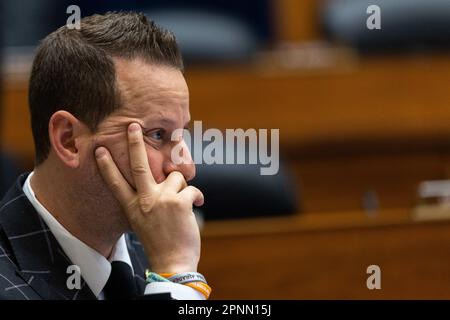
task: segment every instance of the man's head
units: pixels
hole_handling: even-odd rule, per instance
[[[144,132],[150,166],[157,182],[162,182],[171,171],[180,171],[188,181],[195,175],[195,167],[191,164],[189,150],[182,153],[188,158],[183,165],[175,165],[171,160],[171,150],[178,142],[184,144],[184,140],[172,141],[170,136],[174,130],[185,127],[190,120],[188,88],[182,74],[183,62],[173,33],[162,30],[142,14],[130,13],[109,13],[82,18],[80,30],[62,27],[45,38],[39,47],[34,61],[30,80],[29,97],[32,127],[36,150],[36,167],[51,166],[59,174],[72,181],[67,182],[72,192],[78,192],[79,201],[86,201],[86,197],[93,197],[96,202],[110,210],[110,194],[101,180],[94,157],[94,149],[101,145],[109,149],[117,165],[129,183],[133,186],[129,165],[127,139],[127,126],[134,121],[140,124]]]

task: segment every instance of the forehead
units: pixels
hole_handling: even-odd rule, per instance
[[[185,121],[189,116],[189,94],[187,85],[182,73],[178,70],[172,67],[151,64],[139,59],[130,60],[120,59],[114,59],[117,83],[121,99],[120,113],[134,117],[151,118],[182,117],[181,121]]]

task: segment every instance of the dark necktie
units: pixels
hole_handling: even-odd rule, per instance
[[[127,300],[135,298],[138,294],[138,291],[134,277],[131,267],[127,263],[120,261],[113,261],[110,266],[112,267],[110,276],[104,288],[105,299],[110,300]]]

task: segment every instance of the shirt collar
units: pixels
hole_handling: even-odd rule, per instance
[[[35,209],[45,222],[61,247],[73,264],[79,267],[83,278],[95,296],[98,297],[106,284],[111,272],[111,261],[121,261],[127,263],[133,269],[126,243],[125,234],[121,236],[113,249],[111,256],[109,260],[95,250],[91,248],[75,237],[57,221],[51,213],[38,201],[32,188],[30,182],[33,172],[31,172],[24,183],[23,190],[26,196]]]

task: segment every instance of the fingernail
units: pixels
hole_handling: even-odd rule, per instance
[[[106,154],[106,149],[103,147],[98,147],[95,151],[95,155],[97,158],[101,158],[102,157]]]
[[[129,130],[129,132],[135,132],[139,131],[141,127],[140,126],[140,125],[136,123],[131,123],[133,124],[130,124],[128,128]]]

